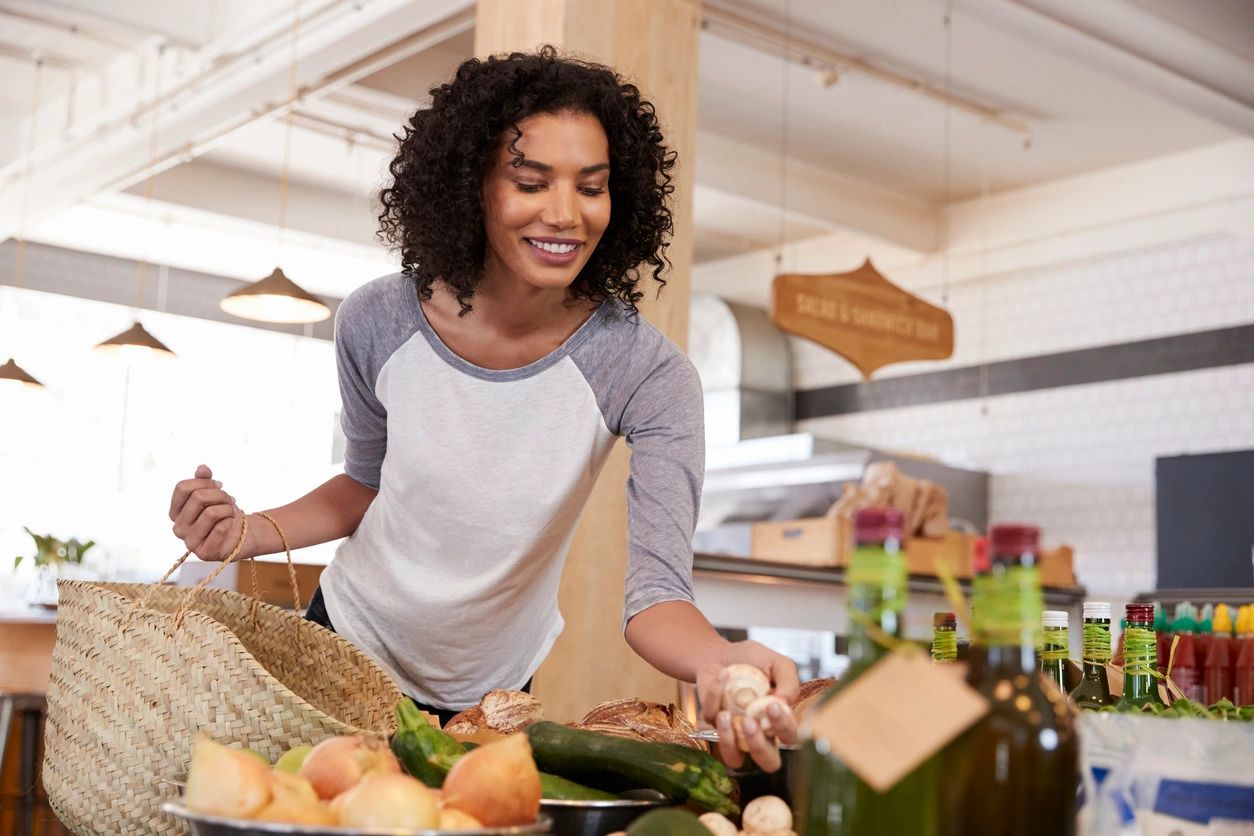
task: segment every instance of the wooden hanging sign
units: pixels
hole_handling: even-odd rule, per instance
[[[781,330],[809,339],[834,351],[849,360],[868,379],[875,370],[889,364],[908,360],[943,359],[952,356],[954,344],[954,322],[948,312],[919,298],[894,284],[877,271],[868,258],[858,269],[846,273],[819,275],[785,274],[776,276],[773,282],[772,320]]]

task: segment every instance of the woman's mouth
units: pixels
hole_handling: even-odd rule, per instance
[[[525,238],[529,249],[536,258],[546,264],[558,266],[569,264],[576,259],[582,244],[576,241],[548,241],[529,238]]]

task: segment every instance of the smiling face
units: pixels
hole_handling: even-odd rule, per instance
[[[485,277],[495,281],[520,281],[538,289],[565,289],[572,284],[589,259],[609,223],[611,212],[608,139],[599,120],[590,114],[566,112],[534,115],[517,123],[522,135],[512,146],[524,156],[520,165],[515,165],[516,155],[510,147],[511,131],[506,134],[483,184],[484,225],[486,234]]]

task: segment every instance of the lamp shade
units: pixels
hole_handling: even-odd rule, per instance
[[[325,320],[330,316],[330,307],[287,278],[281,268],[277,267],[268,277],[248,285],[230,294],[220,302],[221,309],[234,316],[252,320],[285,324],[313,323]]]
[[[142,350],[146,353],[153,352],[174,357],[174,352],[148,332],[138,320],[130,328],[119,334],[98,344],[95,349],[106,352],[125,354]]]
[[[0,383],[10,382],[18,384],[23,384],[30,387],[38,387],[42,388],[43,384],[17,365],[14,359],[10,358],[7,362],[0,367]]]

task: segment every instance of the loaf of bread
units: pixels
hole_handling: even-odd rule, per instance
[[[444,730],[451,734],[472,734],[482,731],[494,731],[506,734],[514,733],[542,719],[542,705],[537,698],[526,692],[510,690],[493,690],[484,695],[479,704],[456,715],[445,725]]]
[[[674,743],[700,749],[706,748],[701,742],[692,738],[695,728],[683,713],[673,704],[664,705],[633,698],[609,701],[595,706],[575,727],[621,737],[661,743]]]

